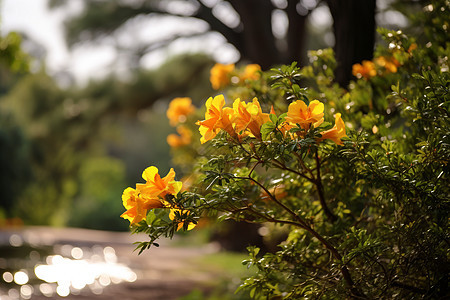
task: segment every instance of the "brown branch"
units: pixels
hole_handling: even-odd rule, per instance
[[[240,32],[239,28],[231,28],[226,25],[214,16],[212,12],[212,8],[206,5],[201,1],[197,1],[200,7],[194,15],[194,17],[198,18],[207,22],[211,29],[212,30],[220,33],[226,38],[228,42],[235,46],[240,52],[243,47],[243,41]]]
[[[236,178],[242,179],[246,179],[250,180],[256,184],[262,189],[264,190],[264,191],[271,199],[273,201],[279,206],[281,207],[293,217],[297,221],[305,226],[307,226],[306,222],[300,217],[293,211],[292,210],[277,199],[276,198],[266,187],[252,177],[248,176],[249,177],[238,177]]]
[[[302,168],[308,172],[309,173],[311,178],[314,179],[314,175],[311,169],[306,166],[303,160],[299,154],[300,153],[298,153],[294,151],[293,154],[296,156],[298,161]]]
[[[421,288],[414,286],[408,285],[397,281],[393,281],[395,282],[392,282],[392,286],[398,287],[415,293],[424,295],[428,292],[427,291]]]
[[[288,220],[284,220],[276,219],[270,216],[268,216],[254,209],[252,205],[247,204],[247,206],[243,208],[237,209],[232,213],[234,213],[249,210],[254,214],[264,219],[265,221],[273,223],[283,224],[290,225],[306,229],[303,224],[296,222]],[[250,223],[260,224],[260,222],[259,222],[246,219],[243,221]]]
[[[276,162],[276,166],[283,170],[285,170],[293,173],[298,175],[303,178],[308,180],[309,181],[313,183],[315,183],[315,180],[312,178],[311,178],[300,172],[290,168],[286,166],[286,165],[279,161],[275,159],[274,159],[271,161]]]
[[[324,194],[324,190],[321,179],[320,166],[320,160],[318,155],[318,151],[316,149],[315,155],[317,174],[317,176],[315,182],[314,182],[317,188],[320,203],[325,214],[332,223],[334,223],[337,219],[337,218],[329,208],[325,200]]]

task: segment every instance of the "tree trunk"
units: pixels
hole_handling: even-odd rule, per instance
[[[242,39],[242,47],[237,49],[241,52],[242,59],[260,64],[263,69],[270,68],[275,63],[279,63],[281,58],[275,43],[275,38],[272,31],[272,25],[271,21],[272,17],[272,13],[274,8],[270,0],[231,0],[229,1],[240,17],[243,29],[241,37]]]
[[[287,50],[286,57],[282,63],[289,64],[294,61],[298,61],[299,65],[304,65],[304,55],[306,51],[305,47],[306,29],[306,21],[308,17],[308,14],[300,15],[297,11],[298,0],[288,0],[288,4],[286,10],[287,15],[289,23],[286,38],[287,46]]]
[[[348,85],[352,75],[352,65],[363,60],[371,60],[373,56],[375,37],[375,18],[376,0],[327,0],[334,21],[333,28],[335,39],[335,45],[334,49],[337,62],[337,68],[335,72],[335,81],[344,87]]]

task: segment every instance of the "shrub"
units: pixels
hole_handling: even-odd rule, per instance
[[[447,2],[439,1],[422,16],[429,26],[425,40],[416,39],[398,31],[378,30],[387,44],[377,48],[373,62],[362,62],[354,67],[355,80],[345,89],[334,83],[333,73],[336,63],[331,49],[310,52],[311,65],[299,69],[295,63],[264,72],[252,67],[255,77],[233,66],[219,67],[221,78],[210,78],[226,92],[207,99],[204,120],[192,111],[177,120],[182,120],[183,132],[190,131],[191,143],[173,143],[174,162],[187,177],[184,182],[176,181],[174,170],[162,178],[153,166],[142,174],[146,182],[124,191],[125,218],[130,219],[134,231],[147,233],[150,239],[137,245],[140,251],[150,248],[161,237],[172,237],[176,231],[192,229],[203,218],[222,220],[230,219],[260,224],[270,229],[283,227],[289,234],[274,253],[263,253],[256,247],[248,247],[249,259],[242,263],[257,268],[256,274],[244,280],[239,288],[255,299],[344,298],[397,299],[442,298],[446,296],[448,281],[449,145],[449,44],[447,38],[441,38],[448,32],[448,14],[433,13],[450,9]]]

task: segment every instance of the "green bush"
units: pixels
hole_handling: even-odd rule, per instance
[[[353,66],[355,79],[344,89],[333,82],[333,71],[336,66],[332,49],[310,52],[311,65],[299,69],[295,63],[245,78],[243,70],[223,67],[220,78],[226,87],[226,99],[258,99],[252,105],[237,101],[233,108],[222,108],[221,96],[209,98],[204,122],[199,122],[203,145],[194,133],[196,114],[185,115],[184,126],[192,130],[193,142],[173,144],[173,155],[186,158],[178,161],[180,170],[188,175],[183,184],[188,189],[182,190],[172,171],[162,179],[155,169],[147,169],[142,176],[146,182],[124,192],[123,200],[127,211],[123,216],[131,221],[133,230],[147,232],[150,240],[139,244],[140,251],[150,248],[159,237],[172,237],[177,230],[186,230],[204,220],[234,220],[260,224],[267,229],[282,227],[289,234],[275,252],[263,253],[256,247],[249,247],[249,258],[243,264],[257,268],[256,274],[244,280],[239,288],[254,299],[345,298],[397,299],[442,298],[447,296],[449,267],[448,260],[449,171],[450,143],[448,37],[448,12],[448,1],[438,1],[420,17],[427,26],[426,35],[416,39],[398,31],[378,30],[387,45],[377,47],[374,60]],[[293,103],[300,106],[300,99],[310,108],[297,112],[299,119],[292,118]]]

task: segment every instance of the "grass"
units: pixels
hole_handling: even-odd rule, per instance
[[[235,294],[235,291],[240,284],[242,278],[251,276],[254,272],[253,268],[248,269],[246,266],[242,265],[242,261],[248,258],[247,254],[243,253],[225,252],[217,252],[193,259],[193,263],[200,269],[211,274],[211,281],[206,293],[200,290],[194,290],[188,295],[179,300],[244,300],[251,299],[243,293]]]

